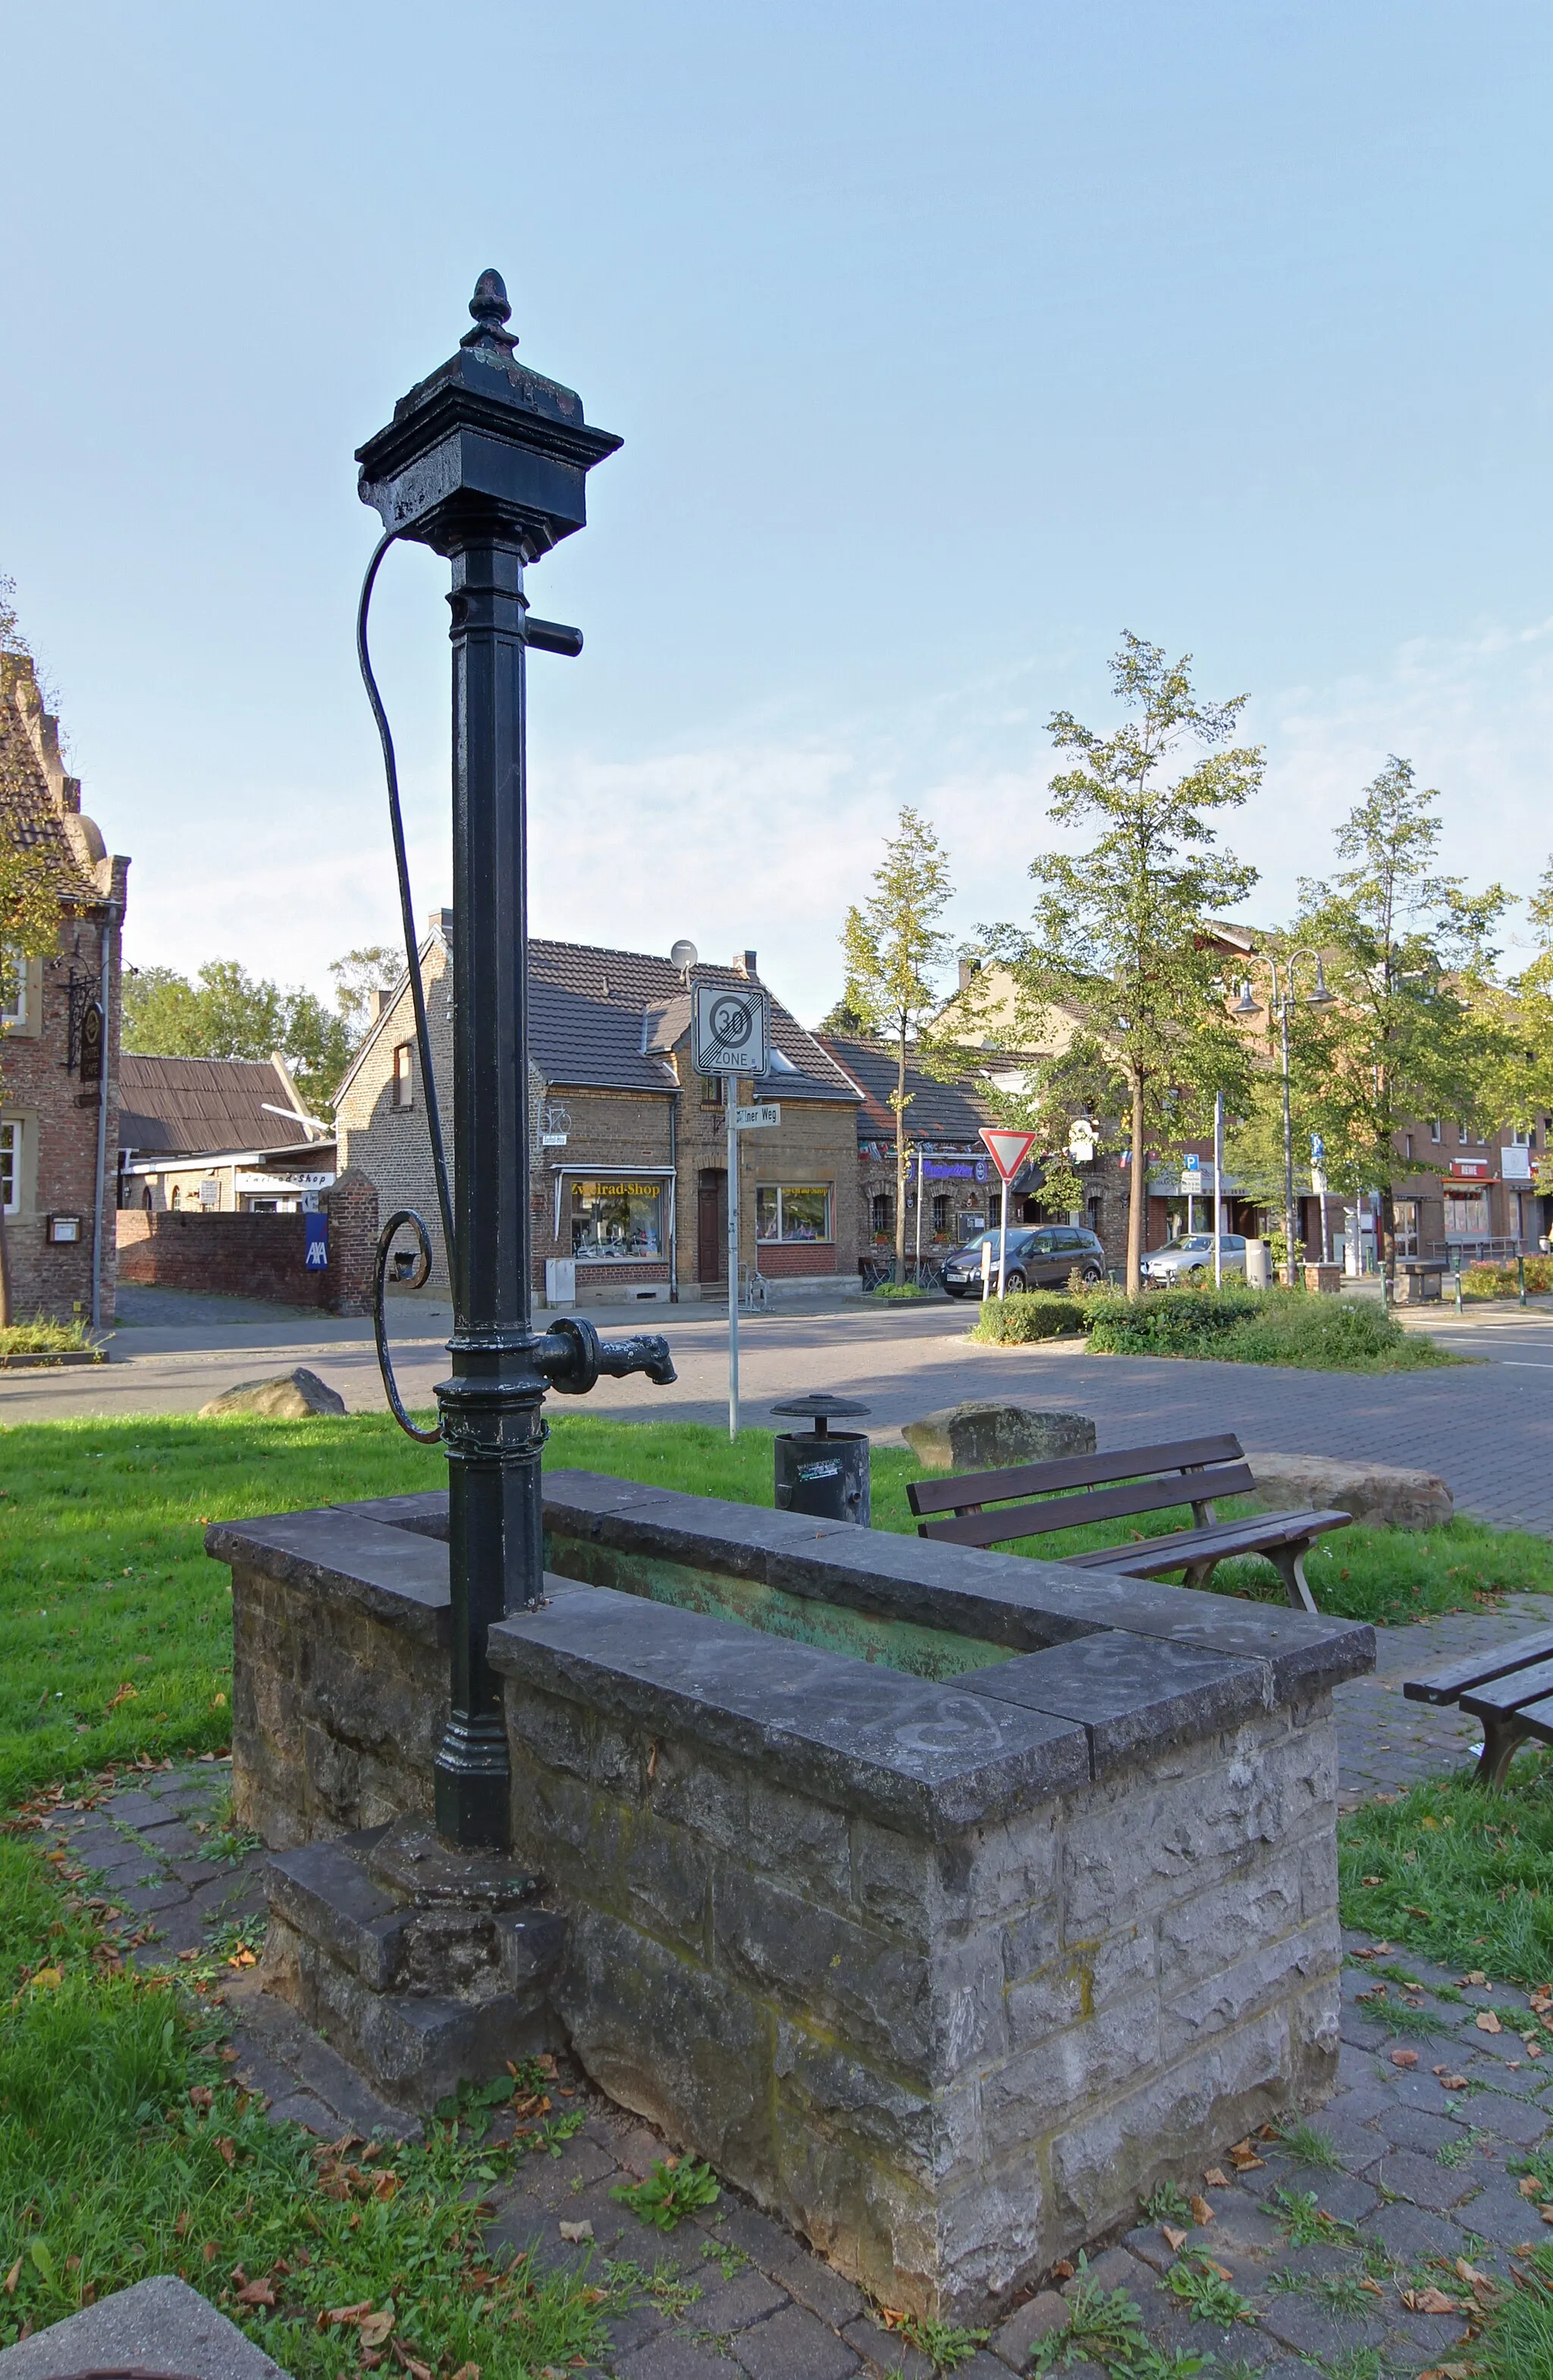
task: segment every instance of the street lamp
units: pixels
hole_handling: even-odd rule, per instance
[[[1286,1281],[1292,1286],[1295,1238],[1291,1090],[1291,1021],[1296,1000],[1294,980],[1297,960],[1312,954],[1296,951],[1286,955],[1281,985],[1277,956],[1268,953],[1265,961],[1271,977],[1271,1008],[1279,1016],[1280,1029]],[[1337,1004],[1325,981],[1321,955],[1316,954],[1316,985],[1300,1003],[1319,1013]],[[1253,998],[1250,979],[1244,979],[1232,1014],[1246,1019],[1260,1013],[1260,1003]]]

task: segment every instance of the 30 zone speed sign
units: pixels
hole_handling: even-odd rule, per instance
[[[692,1044],[694,1067],[699,1074],[764,1076],[769,1062],[770,997],[761,987],[698,985],[694,993]]]

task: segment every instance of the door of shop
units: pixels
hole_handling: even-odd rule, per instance
[[[699,1172],[698,1186],[698,1280],[705,1284],[725,1281],[727,1232],[726,1170],[708,1170]]]

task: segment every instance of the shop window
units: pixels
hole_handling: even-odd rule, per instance
[[[871,1228],[875,1237],[889,1237],[892,1227],[892,1199],[889,1193],[877,1193],[871,1198]]]
[[[827,1242],[831,1237],[831,1190],[825,1185],[783,1185],[774,1187],[758,1187],[756,1195],[756,1234],[758,1242]]]
[[[21,1124],[18,1120],[0,1123],[0,1206],[6,1216],[19,1212],[20,1194]]]
[[[395,1109],[406,1110],[414,1106],[414,1045],[408,1041],[396,1046],[394,1052],[393,1104]]]
[[[1393,1211],[1395,1251],[1399,1257],[1416,1258],[1420,1252],[1419,1244],[1418,1202],[1408,1200],[1395,1201]]]
[[[952,1211],[952,1199],[948,1195],[941,1194],[933,1196],[931,1209],[931,1228],[934,1238],[946,1238],[951,1231]]]
[[[568,1217],[572,1257],[587,1261],[639,1261],[659,1259],[664,1251],[663,1184],[650,1179],[621,1178],[571,1181]]]

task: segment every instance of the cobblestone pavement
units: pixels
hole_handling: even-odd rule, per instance
[[[1097,2258],[1088,2278],[1125,2293],[1156,2346],[1216,2354],[1218,2374],[1269,2380],[1376,2380],[1439,2366],[1545,2230],[1518,2180],[1530,2151],[1553,2147],[1553,2018],[1538,2022],[1519,1991],[1456,1977],[1350,1937],[1338,2092],[1310,2129],[1282,2142],[1259,2138],[1207,2173],[1182,2172],[1180,2224],[1145,2221]],[[631,2311],[612,2323],[611,2374],[626,2380],[844,2380],[848,2374],[928,2375],[931,2362],[797,2239],[732,2192],[666,2237],[644,2225],[611,2193],[646,2175],[666,2143],[573,2075],[562,2077],[584,2121],[557,2155],[533,2157],[493,2193],[492,2241],[558,2265],[633,2267]],[[48,1853],[93,1902],[127,1958],[224,1975],[236,2074],[287,2118],[324,2137],[416,2128],[372,2093],[324,2041],[259,1991],[249,1959],[262,1929],[261,1852],[227,1820],[228,1765],[205,1760],[181,1769],[149,1769],[91,1807],[58,1802],[38,1822]],[[1453,1714],[1426,1713],[1412,1733],[1387,1684],[1526,1624],[1526,1610],[1448,1618],[1382,1634],[1383,1677],[1341,1690],[1345,1797],[1392,1787],[1459,1755],[1463,1729]],[[1074,2317],[1083,2276],[1026,2297],[958,2369],[970,2380],[1024,2371],[1036,2342]],[[561,2222],[589,2225],[592,2237],[562,2239]],[[1080,2362],[1074,2380],[1102,2380],[1098,2365]],[[1548,2047],[1544,2059],[1521,2038],[1529,2032]]]

